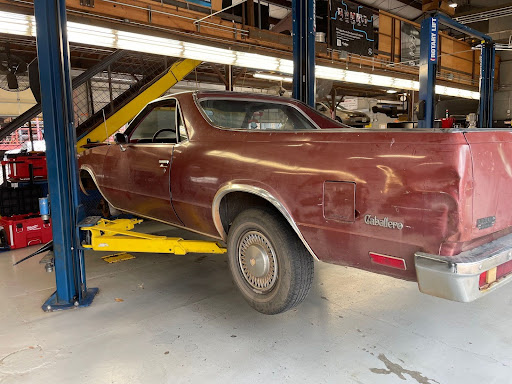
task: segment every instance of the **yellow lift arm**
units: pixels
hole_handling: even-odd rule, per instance
[[[143,221],[138,219],[126,219],[108,220],[97,217],[88,217],[79,225],[81,230],[90,232],[89,238],[81,244],[84,249],[90,249],[98,251],[105,251],[151,253],[169,253],[179,255],[184,255],[188,253],[197,253],[220,254],[226,253],[227,249],[221,246],[217,242],[211,241],[187,240],[180,238],[176,238],[140,233],[131,231],[135,226]]]
[[[77,143],[77,151],[79,153],[85,150],[82,146],[86,144],[90,138],[90,142],[102,142],[135,117],[138,112],[147,104],[151,101],[159,97],[190,73],[195,68],[202,62],[198,60],[188,59],[174,63],[166,74],[142,92],[118,111],[108,118],[108,119],[82,138]]]

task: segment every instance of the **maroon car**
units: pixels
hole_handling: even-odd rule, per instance
[[[165,97],[148,104],[132,122],[124,134],[116,134],[116,145],[94,144],[79,156],[82,189],[97,188],[111,208],[181,227],[223,240],[227,243],[229,263],[234,280],[248,302],[260,312],[272,314],[292,308],[303,300],[312,285],[314,260],[346,265],[418,282],[421,292],[458,301],[472,301],[508,281],[512,264],[512,132],[496,130],[378,130],[349,128],[337,123],[298,101],[279,97],[221,92],[194,92]]]

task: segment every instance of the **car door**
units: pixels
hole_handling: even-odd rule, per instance
[[[173,148],[178,142],[180,136],[176,134],[177,118],[177,99],[165,99],[150,104],[134,119],[125,132],[125,139],[119,141],[109,149],[104,166],[104,172],[107,186],[106,191],[106,196],[116,208],[143,216],[175,224],[181,224],[171,204],[170,177]]]

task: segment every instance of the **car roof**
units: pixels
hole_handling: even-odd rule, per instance
[[[265,94],[261,93],[250,93],[227,91],[197,91],[195,96],[199,99],[204,98],[217,97],[221,98],[252,99],[261,99],[275,101],[288,102],[292,102],[297,103],[298,101],[294,99],[286,97],[274,95]]]
[[[190,94],[194,95],[198,99],[207,98],[246,99],[265,100],[277,102],[281,102],[297,104],[301,104],[301,102],[295,99],[275,95],[271,95],[259,93],[250,93],[227,91],[205,91],[201,90],[199,91],[187,91],[174,93],[174,94],[161,97],[150,102],[152,103],[174,98],[180,95]]]

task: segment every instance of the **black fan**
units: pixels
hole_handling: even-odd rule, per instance
[[[28,66],[26,62],[21,58],[15,55],[12,55],[8,47],[6,47],[4,52],[0,52],[0,88],[9,91],[23,91],[29,88]]]

